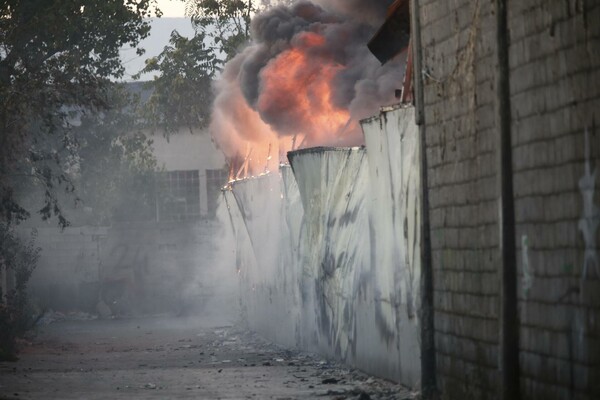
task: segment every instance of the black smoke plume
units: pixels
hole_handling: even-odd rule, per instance
[[[255,160],[267,156],[264,149],[279,140],[287,140],[288,147],[296,135],[303,137],[302,142],[293,140],[295,147],[326,145],[360,145],[364,141],[357,121],[378,112],[380,106],[395,102],[394,92],[402,83],[405,54],[401,55],[382,66],[367,48],[367,43],[384,21],[387,9],[393,0],[316,0],[312,2],[301,0],[289,7],[277,6],[255,17],[251,24],[252,42],[227,65],[220,79],[215,86],[216,98],[210,131],[228,158],[247,157],[250,152]],[[333,71],[329,85],[331,107],[348,113],[349,118],[343,129],[327,132],[318,132],[329,128],[318,129],[302,120],[322,111],[310,90],[311,79],[320,79],[319,70],[329,65]],[[301,49],[308,61],[302,73],[284,79],[301,79],[293,93],[276,93],[276,101],[264,101],[265,89],[274,86],[265,81],[267,72],[282,55],[293,49]],[[309,46],[305,44],[312,35],[323,39],[317,45]],[[318,105],[308,114],[298,112],[308,104]],[[280,143],[279,153],[285,151]]]

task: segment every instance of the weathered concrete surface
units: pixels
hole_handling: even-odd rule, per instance
[[[357,359],[366,359],[370,354],[374,363],[382,365],[380,360],[387,360],[387,367],[406,384],[416,385],[420,380],[420,346],[418,312],[420,296],[420,282],[421,272],[420,253],[421,219],[419,210],[421,187],[418,131],[414,120],[414,108],[397,107],[386,108],[377,116],[361,122],[365,137],[368,172],[369,228],[371,281],[369,286],[372,294],[365,296],[372,303],[363,308],[364,316],[358,325],[363,330],[358,332],[358,337],[371,337],[367,345],[358,348]],[[393,345],[388,348],[376,346],[381,352],[374,357],[372,343],[378,340],[370,326],[376,323],[380,331],[392,333],[387,339]]]
[[[406,389],[388,382],[371,378],[361,373],[307,354],[283,350],[264,341],[253,335],[231,326],[227,320],[200,318],[186,319],[165,317],[148,319],[73,321],[52,324],[44,328],[32,343],[26,345],[17,363],[0,362],[0,399],[141,399],[152,398],[171,399],[186,398],[209,399],[313,399],[318,397],[328,399],[408,399],[413,397]]]
[[[222,218],[230,221],[232,241],[235,245],[240,284],[240,298],[248,326],[278,343],[295,346],[335,357],[369,372],[416,387],[420,378],[420,361],[417,312],[419,295],[419,189],[418,150],[412,109],[392,108],[363,123],[368,148],[314,148],[289,153],[291,167],[281,166],[279,174],[271,174],[235,182],[231,191],[225,191],[223,199],[228,208]]]
[[[304,346],[334,355],[350,362],[356,362],[357,348],[364,336],[357,336],[357,331],[363,327],[360,321],[360,304],[370,296],[366,293],[365,280],[369,273],[369,226],[366,194],[367,182],[366,154],[363,148],[347,149],[309,149],[296,152],[290,155],[290,160],[298,185],[304,211],[303,228],[300,237],[299,267],[302,272],[301,288],[302,292],[302,328],[305,333],[300,335]],[[374,357],[379,344],[387,338],[379,337],[371,348],[370,357]],[[381,368],[386,363],[385,359],[379,359]],[[384,371],[373,371],[380,374]]]

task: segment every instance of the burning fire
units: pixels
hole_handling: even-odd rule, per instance
[[[310,56],[310,52],[316,52],[325,45],[324,37],[312,32],[304,32],[298,35],[292,48],[283,52],[269,63],[260,73],[261,89],[256,106],[260,114],[275,116],[271,122],[279,127],[279,131],[289,135],[300,135],[306,138],[304,145],[308,146],[322,143],[333,142],[347,131],[352,121],[349,111],[335,106],[332,102],[332,86],[335,75],[344,68],[326,55]],[[287,121],[294,121],[294,124],[286,124]]]
[[[216,142],[228,159],[230,166],[230,179],[235,180],[276,170],[279,164],[287,162],[287,151],[310,146],[354,146],[364,144],[358,121],[375,112],[381,104],[394,102],[392,82],[400,82],[402,71],[399,64],[390,63],[383,68],[368,52],[366,43],[376,28],[356,19],[359,14],[343,17],[304,0],[290,7],[275,7],[265,14],[257,16],[253,22],[254,42],[228,63],[216,87],[217,95],[211,121],[211,131]]]

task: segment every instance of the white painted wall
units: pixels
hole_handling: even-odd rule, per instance
[[[293,345],[339,358],[364,370],[416,387],[420,378],[420,348],[418,338],[419,261],[420,235],[418,138],[412,109],[394,108],[363,122],[367,148],[338,149],[307,149],[290,153],[291,167],[282,167],[279,173],[234,183],[232,191],[224,193],[222,215],[231,229],[230,236],[234,242],[240,287],[241,304],[250,327],[275,341],[285,345]]]

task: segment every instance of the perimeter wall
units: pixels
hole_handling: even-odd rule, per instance
[[[238,269],[242,310],[250,328],[283,345],[294,346],[337,358],[369,372],[416,387],[420,380],[420,354],[418,322],[420,263],[419,167],[418,144],[413,108],[398,108],[383,109],[379,116],[363,121],[366,148],[313,148],[288,153],[291,166],[282,166],[279,172],[235,182],[231,191],[224,191],[219,214],[230,226],[230,240],[234,241],[236,265]]]

